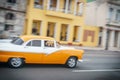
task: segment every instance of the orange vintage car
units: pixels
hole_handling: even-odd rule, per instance
[[[0,62],[3,62],[8,63],[9,66],[15,68],[21,67],[22,65],[26,63],[43,64],[65,64],[67,67],[72,68],[76,67],[77,61],[82,61],[82,59],[84,51],[82,50],[77,50],[73,48],[60,46],[53,38],[47,37],[38,36],[30,35],[25,35],[18,37],[10,42],[11,43],[0,43]]]

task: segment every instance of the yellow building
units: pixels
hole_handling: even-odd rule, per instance
[[[45,36],[53,37],[58,41],[63,44],[70,44],[84,46],[96,46],[98,43],[95,42],[98,36],[96,35],[98,31],[98,29],[96,28],[92,28],[91,30],[91,27],[85,26],[84,22],[85,6],[85,0],[28,0],[27,7],[25,25],[24,34],[30,35],[31,34]]]

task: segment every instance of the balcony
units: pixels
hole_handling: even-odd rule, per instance
[[[17,8],[18,8],[16,3],[6,3],[5,6],[5,8],[10,9],[17,10]]]
[[[41,5],[34,5],[34,8],[43,9],[43,6]]]
[[[57,17],[66,19],[73,20],[74,19],[74,15],[72,14],[67,14],[62,12],[50,11],[52,10],[48,11],[50,10],[46,11],[46,15],[49,16]]]
[[[48,10],[55,11],[56,11],[56,7],[50,7],[50,9]]]
[[[3,18],[0,14],[0,23],[4,23],[4,19],[5,21],[4,16]]]
[[[1,2],[0,5],[0,7],[4,7],[5,5],[5,3]]]
[[[5,20],[5,23],[8,24],[14,25],[15,24],[15,20]]]
[[[108,0],[108,3],[118,5],[120,5],[120,0]]]
[[[107,19],[107,24],[106,22],[107,25],[120,26],[120,21],[115,20],[113,21],[109,19]]]

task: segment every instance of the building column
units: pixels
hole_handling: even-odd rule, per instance
[[[102,41],[101,45],[102,47],[106,47],[107,34],[107,29],[104,28],[102,34]]]
[[[83,3],[80,3],[79,6],[79,14],[82,15],[83,11]]]
[[[57,0],[57,4],[56,11],[59,11],[60,1],[61,0]]]
[[[115,31],[113,30],[111,31],[110,32],[110,38],[109,43],[109,47],[114,47],[115,34]]]
[[[46,36],[47,34],[47,28],[48,24],[47,26],[48,22],[44,21],[42,21],[41,26],[41,36]]]
[[[67,34],[67,40],[69,43],[73,42],[73,38],[74,28],[73,26],[75,25],[68,25]]]
[[[69,13],[68,12],[69,0],[66,0],[65,12],[65,13]]]
[[[76,15],[77,11],[77,4],[78,0],[75,0],[74,9],[74,15]]]
[[[81,26],[79,26],[78,37],[78,41],[81,42],[82,41],[83,33],[83,27]]]
[[[55,28],[55,39],[58,41],[60,41],[61,27],[61,23],[56,23]]]
[[[42,20],[40,23],[40,27],[39,25],[40,29],[39,33],[41,36],[42,32]]]
[[[44,4],[45,0],[43,0],[42,5],[42,9],[44,9]]]
[[[117,41],[118,45],[117,43],[117,48],[120,48],[120,30],[118,33],[118,41],[117,39],[118,43]]]
[[[50,4],[51,0],[48,0],[47,6],[47,10],[51,9],[50,8]]]
[[[28,35],[31,35],[32,33],[33,22],[32,19],[28,19],[26,25],[27,29],[26,32],[27,30],[26,34]]]

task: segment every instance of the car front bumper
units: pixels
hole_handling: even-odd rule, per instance
[[[78,62],[83,62],[83,60],[81,59],[79,59]]]

